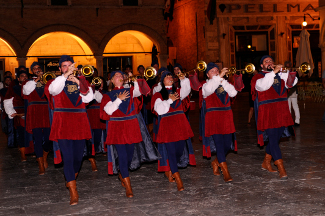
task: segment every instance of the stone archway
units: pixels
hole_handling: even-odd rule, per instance
[[[22,53],[25,57],[26,56],[29,50],[29,49],[36,40],[40,37],[48,33],[55,32],[66,32],[75,35],[84,41],[89,47],[93,53],[97,53],[98,46],[97,44],[89,34],[78,28],[70,25],[51,25],[42,28],[34,32],[25,42],[22,48]]]
[[[2,29],[0,29],[0,38],[4,40],[9,45],[12,50],[13,48],[13,50],[17,56],[20,56],[21,52],[21,46],[17,39],[9,33],[6,31]]]
[[[167,51],[167,46],[166,39],[153,29],[147,26],[138,24],[130,23],[132,24],[127,24],[119,26],[109,31],[102,40],[99,47],[98,52],[94,55],[98,56],[102,55],[108,42],[116,35],[121,32],[131,30],[138,31],[145,34],[156,46],[158,50],[159,54],[160,64],[166,66],[167,62],[167,56],[168,58]]]

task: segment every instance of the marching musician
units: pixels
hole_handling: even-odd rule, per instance
[[[227,183],[233,181],[233,180],[229,173],[226,161],[226,156],[229,150],[237,150],[237,145],[235,137],[235,130],[232,112],[230,102],[230,97],[234,97],[238,94],[233,85],[223,78],[228,71],[228,68],[223,68],[220,72],[218,65],[212,62],[207,65],[206,73],[207,79],[204,83],[200,92],[201,122],[203,141],[203,156],[207,157],[211,157],[211,152],[216,152],[216,158],[211,164],[214,175],[220,175],[219,167],[222,172],[224,180]]]
[[[23,84],[23,98],[27,100],[28,104],[26,116],[26,131],[31,134],[33,134],[34,145],[34,149],[39,167],[39,175],[44,175],[45,170],[48,166],[47,157],[50,149],[51,149],[49,140],[50,130],[49,114],[48,107],[48,103],[45,97],[44,92],[44,84],[42,78],[43,72],[38,62],[33,62],[30,68],[36,78],[27,82]],[[44,144],[42,143],[44,139]]]
[[[153,95],[151,103],[152,110],[158,117],[158,131],[156,141],[158,144],[158,151],[162,157],[158,162],[158,172],[164,172],[170,183],[176,181],[178,191],[183,191],[184,187],[178,171],[178,163],[181,163],[180,159],[184,152],[189,153],[185,149],[185,141],[194,136],[192,130],[183,110],[182,100],[188,96],[191,90],[189,79],[184,76],[180,78],[182,87],[177,89],[174,84],[174,79],[172,73],[167,70],[162,72],[160,82],[161,89]]]
[[[266,152],[264,160],[262,164],[262,169],[272,172],[278,172],[273,169],[270,162],[273,157],[274,163],[278,168],[280,179],[285,181],[288,177],[283,164],[281,151],[279,145],[280,138],[283,136],[290,136],[290,131],[288,127],[294,124],[289,110],[287,98],[287,88],[291,88],[297,83],[296,72],[292,72],[284,73],[280,72],[282,65],[274,65],[273,57],[266,55],[261,58],[260,63],[262,70],[263,71],[257,74],[252,78],[251,85],[252,99],[254,100],[255,118],[257,123],[258,137],[258,143],[262,146],[264,145],[264,141],[268,138],[268,144],[266,147]]]
[[[141,94],[139,90],[138,83],[134,80],[134,85],[129,88],[123,87],[124,81],[124,73],[121,71],[113,71],[111,74],[111,81],[107,92],[102,98],[100,111],[102,119],[107,121],[107,136],[105,144],[109,146],[114,145],[118,155],[119,169],[119,178],[126,191],[126,196],[130,198],[133,197],[133,194],[128,171],[132,161],[135,143],[140,143],[142,140],[139,124],[136,115],[137,111],[134,104],[134,98],[139,97]]]
[[[4,105],[5,111],[9,118],[9,119],[13,120],[14,132],[14,140],[8,138],[8,145],[13,146],[12,144],[9,144],[9,142],[13,142],[17,144],[21,148],[19,148],[21,156],[21,161],[23,162],[27,160],[26,158],[25,151],[29,143],[25,141],[24,137],[25,129],[25,119],[24,121],[25,113],[24,102],[22,92],[22,83],[28,79],[28,75],[26,67],[20,66],[17,73],[17,77],[10,85],[4,99]]]
[[[83,154],[85,146],[85,140],[92,138],[91,131],[86,111],[85,103],[88,103],[93,100],[93,93],[92,89],[89,85],[84,76],[76,78],[73,74],[76,69],[73,60],[70,56],[64,55],[60,57],[59,65],[59,69],[62,73],[62,75],[55,78],[49,85],[48,90],[54,102],[54,108],[53,121],[51,127],[50,140],[57,141],[61,150],[64,164],[64,173],[66,180],[66,185],[70,193],[70,205],[77,205],[79,197],[76,186],[76,178],[80,169],[83,157]]]

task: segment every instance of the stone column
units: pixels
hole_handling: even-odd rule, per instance
[[[288,57],[287,34],[286,19],[285,21],[286,17],[284,16],[277,16],[276,19],[276,42],[277,46],[275,63],[278,64],[284,64],[285,60],[286,61]]]
[[[168,54],[159,54],[158,56],[159,62],[159,66],[162,67],[167,67],[167,64]]]
[[[17,57],[18,65],[19,66],[26,66],[26,62],[27,58],[25,57]]]
[[[98,71],[98,75],[101,76],[103,76],[103,58],[105,57],[101,56],[94,56],[96,60],[96,67]]]

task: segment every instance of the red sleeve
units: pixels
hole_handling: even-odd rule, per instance
[[[110,117],[104,110],[104,108],[109,101],[111,101],[110,97],[106,94],[104,94],[100,105],[100,119],[105,120],[109,120],[110,118]]]
[[[255,75],[254,75],[251,81],[251,88],[252,100],[255,101],[257,94],[257,92],[255,88],[256,84],[256,81],[261,78],[263,78],[263,75],[261,74],[257,74]]]
[[[14,97],[14,95],[13,86],[17,84],[16,81],[17,80],[13,80],[9,86],[5,96],[4,99],[4,100],[9,99],[13,97]]]
[[[201,84],[202,84],[202,88],[200,88],[199,93],[199,107],[201,110],[202,106],[203,98],[202,92],[203,84],[207,83],[205,82],[207,81],[202,81]]]
[[[140,96],[136,98],[134,98],[134,105],[137,113],[141,113],[140,112],[143,106],[143,95]]]

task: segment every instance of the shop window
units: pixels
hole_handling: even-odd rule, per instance
[[[38,63],[40,63],[42,70],[43,68],[44,73],[48,72],[52,72],[56,74],[56,75],[60,75],[61,73],[59,69],[59,62],[60,58],[56,57],[52,57],[54,58],[38,58]]]
[[[123,5],[126,6],[138,6],[138,0],[123,0]]]
[[[267,35],[265,34],[238,34],[240,35],[236,35],[236,50],[237,52],[246,51],[267,51]]]

